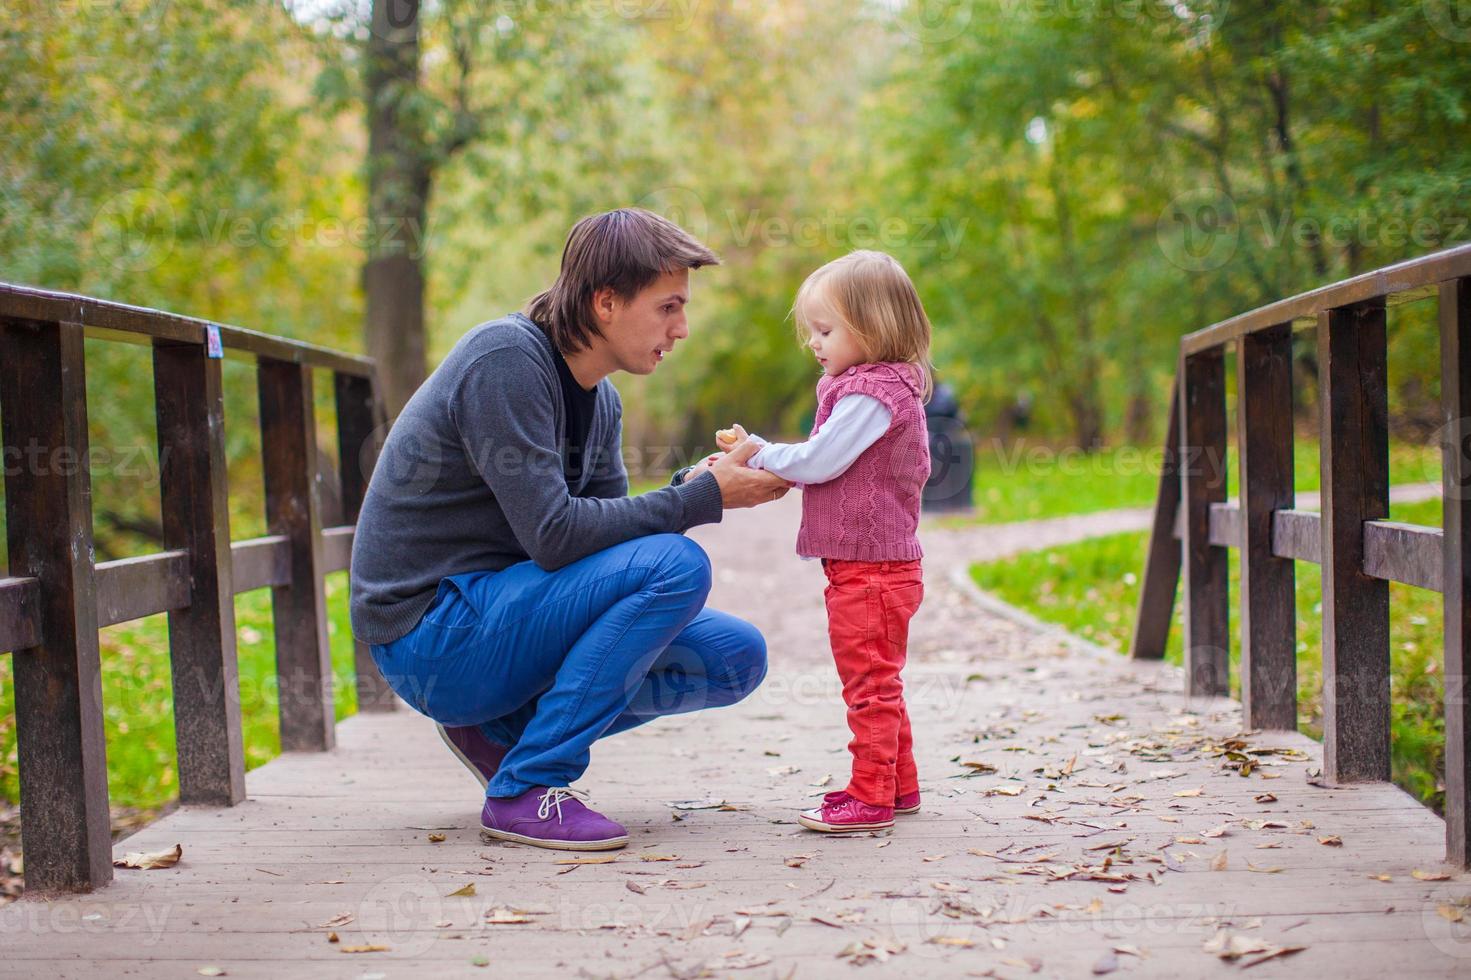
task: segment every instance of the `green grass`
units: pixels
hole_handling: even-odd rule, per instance
[[[100,632],[103,697],[109,791],[114,808],[153,812],[177,797],[178,782],[166,616],[162,614],[106,628]],[[237,596],[235,603],[243,736],[247,768],[254,768],[279,754],[278,706],[270,590],[260,589]],[[347,612],[347,574],[344,570],[325,577],[329,639],[333,667],[336,717],[340,720],[356,710],[353,646]],[[0,798],[13,802],[19,798],[11,660],[12,654],[0,655]]]
[[[1161,448],[1125,446],[1091,453],[1020,442],[1008,448],[994,440],[977,448],[973,495],[974,515],[941,519],[942,526],[1001,523],[1150,505],[1156,499]],[[1439,446],[1397,442],[1391,446],[1391,483],[1396,485],[1440,480]],[[1299,438],[1294,443],[1295,486],[1298,491],[1317,491],[1319,482],[1319,446],[1316,440]],[[1234,456],[1227,459],[1229,494],[1236,493],[1237,466]]]
[[[972,577],[982,588],[1031,613],[1101,645],[1123,651],[1127,646],[1135,612],[1147,539],[1143,532],[1102,537],[973,566]],[[1392,759],[1394,781],[1438,811],[1443,803],[1442,773],[1444,740],[1441,667],[1443,620],[1440,594],[1391,583]],[[1296,566],[1299,727],[1315,737],[1321,737],[1321,583],[1319,566],[1299,561]],[[1441,524],[1441,502],[1436,500],[1390,507],[1392,519],[1433,526]],[[1233,628],[1231,653],[1233,693],[1239,696],[1239,643],[1235,606],[1239,591],[1239,570],[1234,549],[1230,559]],[[1177,601],[1166,657],[1174,663],[1182,661],[1181,612]]]

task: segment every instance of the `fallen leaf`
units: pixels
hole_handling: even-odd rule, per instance
[[[1260,804],[1268,804],[1276,802],[1278,798],[1273,793],[1265,792],[1255,796],[1254,801]]]
[[[1412,875],[1416,880],[1425,881],[1445,881],[1451,879],[1451,874],[1444,872],[1429,872],[1417,869],[1412,871]]]
[[[377,944],[365,944],[361,945],[344,945],[339,947],[341,953],[369,953],[390,951],[391,947],[387,945]]]
[[[472,882],[450,893],[445,897],[472,897],[476,895],[476,884]]]
[[[617,860],[617,856],[607,855],[573,858],[557,860],[555,863],[559,865],[591,865],[612,863]]]
[[[353,913],[349,912],[343,912],[320,924],[317,928],[336,928],[350,923],[354,917]]]
[[[812,859],[813,855],[802,854],[786,858],[784,863],[787,867],[794,868],[801,868],[807,861]]]
[[[1226,870],[1228,861],[1228,852],[1222,851],[1211,861],[1211,871],[1222,871]]]
[[[648,862],[672,862],[680,860],[677,855],[667,855],[647,853],[639,855],[641,861]]]
[[[428,833],[428,839],[430,843],[439,843],[445,841],[446,837],[445,834],[436,832],[434,833]]]
[[[1336,847],[1343,847],[1343,842],[1339,836],[1333,835],[1318,838],[1318,842],[1322,845]]]
[[[113,860],[113,865],[117,867],[139,869],[161,869],[175,866],[182,857],[182,844],[175,844],[171,850],[156,852],[129,852]]]
[[[1463,922],[1465,918],[1464,910],[1457,906],[1444,904],[1437,907],[1437,913],[1443,918],[1450,922],[1456,923]]]
[[[531,919],[519,910],[508,908],[497,907],[491,909],[485,914],[484,921],[488,924],[496,925],[505,924],[522,924],[531,923]]]
[[[334,931],[327,934],[327,941],[330,943],[339,943],[339,935]]]
[[[968,938],[957,936],[937,936],[928,940],[931,944],[965,948],[970,948],[974,946],[974,942]]]
[[[905,950],[905,945],[880,938],[868,938],[851,944],[836,954],[837,958],[848,958],[853,965],[862,965],[870,961],[885,962],[893,956]]]
[[[644,886],[634,881],[627,881],[625,884],[627,889],[630,891],[641,895],[646,894],[646,890]]]
[[[1306,946],[1291,946],[1287,947],[1275,947],[1266,951],[1262,955],[1243,961],[1241,965],[1241,969],[1247,969],[1276,958],[1291,955],[1306,950]]]
[[[1198,787],[1194,789],[1177,791],[1173,793],[1173,797],[1200,797],[1203,792],[1203,787]]]
[[[220,967],[211,965],[201,967],[196,971],[198,975],[209,977],[217,977],[227,975],[226,970]]]
[[[1025,785],[1019,785],[1015,786],[1003,786],[991,787],[985,791],[985,796],[1000,796],[1014,797],[1020,795],[1025,789]]]
[[[1284,870],[1282,866],[1264,867],[1254,866],[1251,862],[1247,862],[1247,867],[1249,871],[1269,874],[1278,873]]]
[[[809,785],[820,788],[829,785],[832,781],[832,773],[823,775]]]

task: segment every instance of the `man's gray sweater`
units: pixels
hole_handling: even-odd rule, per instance
[[[674,532],[722,520],[722,500],[718,483],[709,472],[682,484],[630,498],[621,447],[621,399],[609,379],[600,382],[584,460],[573,486],[566,481],[563,456],[564,406],[550,337],[523,315],[515,314],[471,328],[408,402],[390,430],[368,486],[356,526],[350,568],[350,612],[353,635],[367,644],[387,644],[411,631],[430,604],[442,577],[474,570],[499,570],[528,559],[551,571],[609,547],[647,534]]]

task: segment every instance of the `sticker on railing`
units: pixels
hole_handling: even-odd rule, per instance
[[[211,323],[206,323],[206,340],[207,358],[223,358],[223,347],[222,340],[218,325]]]

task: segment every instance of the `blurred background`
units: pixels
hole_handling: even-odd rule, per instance
[[[977,456],[973,521],[1008,520],[1151,502],[1179,336],[1225,317],[1326,282],[1471,239],[1471,17],[1457,0],[1278,3],[1261,0],[483,0],[0,0],[0,279],[165,309],[378,356],[391,409],[398,406],[468,327],[516,309],[553,279],[566,230],[586,213],[634,203],[668,215],[715,248],[724,264],[696,274],[690,336],[651,379],[619,377],[636,490],[662,482],[732,420],[769,436],[802,434],[813,408],[814,365],[797,347],[788,310],[805,274],[854,247],[888,250],[909,268],[935,324],[937,375],[951,387]],[[93,445],[117,454],[93,471],[98,561],[158,550],[158,504],[148,349],[90,341],[87,364]],[[1390,409],[1398,479],[1436,480],[1438,361],[1433,304],[1392,312]],[[254,380],[245,365],[226,363],[232,534],[263,533]],[[1300,476],[1317,485],[1312,331],[1297,337]],[[158,714],[158,762],[118,799],[155,803],[169,794],[167,715]],[[0,789],[13,788],[14,740],[0,737]],[[318,383],[324,445],[330,445],[330,385]],[[141,689],[166,697],[166,662]],[[1032,593],[1046,567],[1016,579]],[[113,652],[148,644],[116,634]]]

